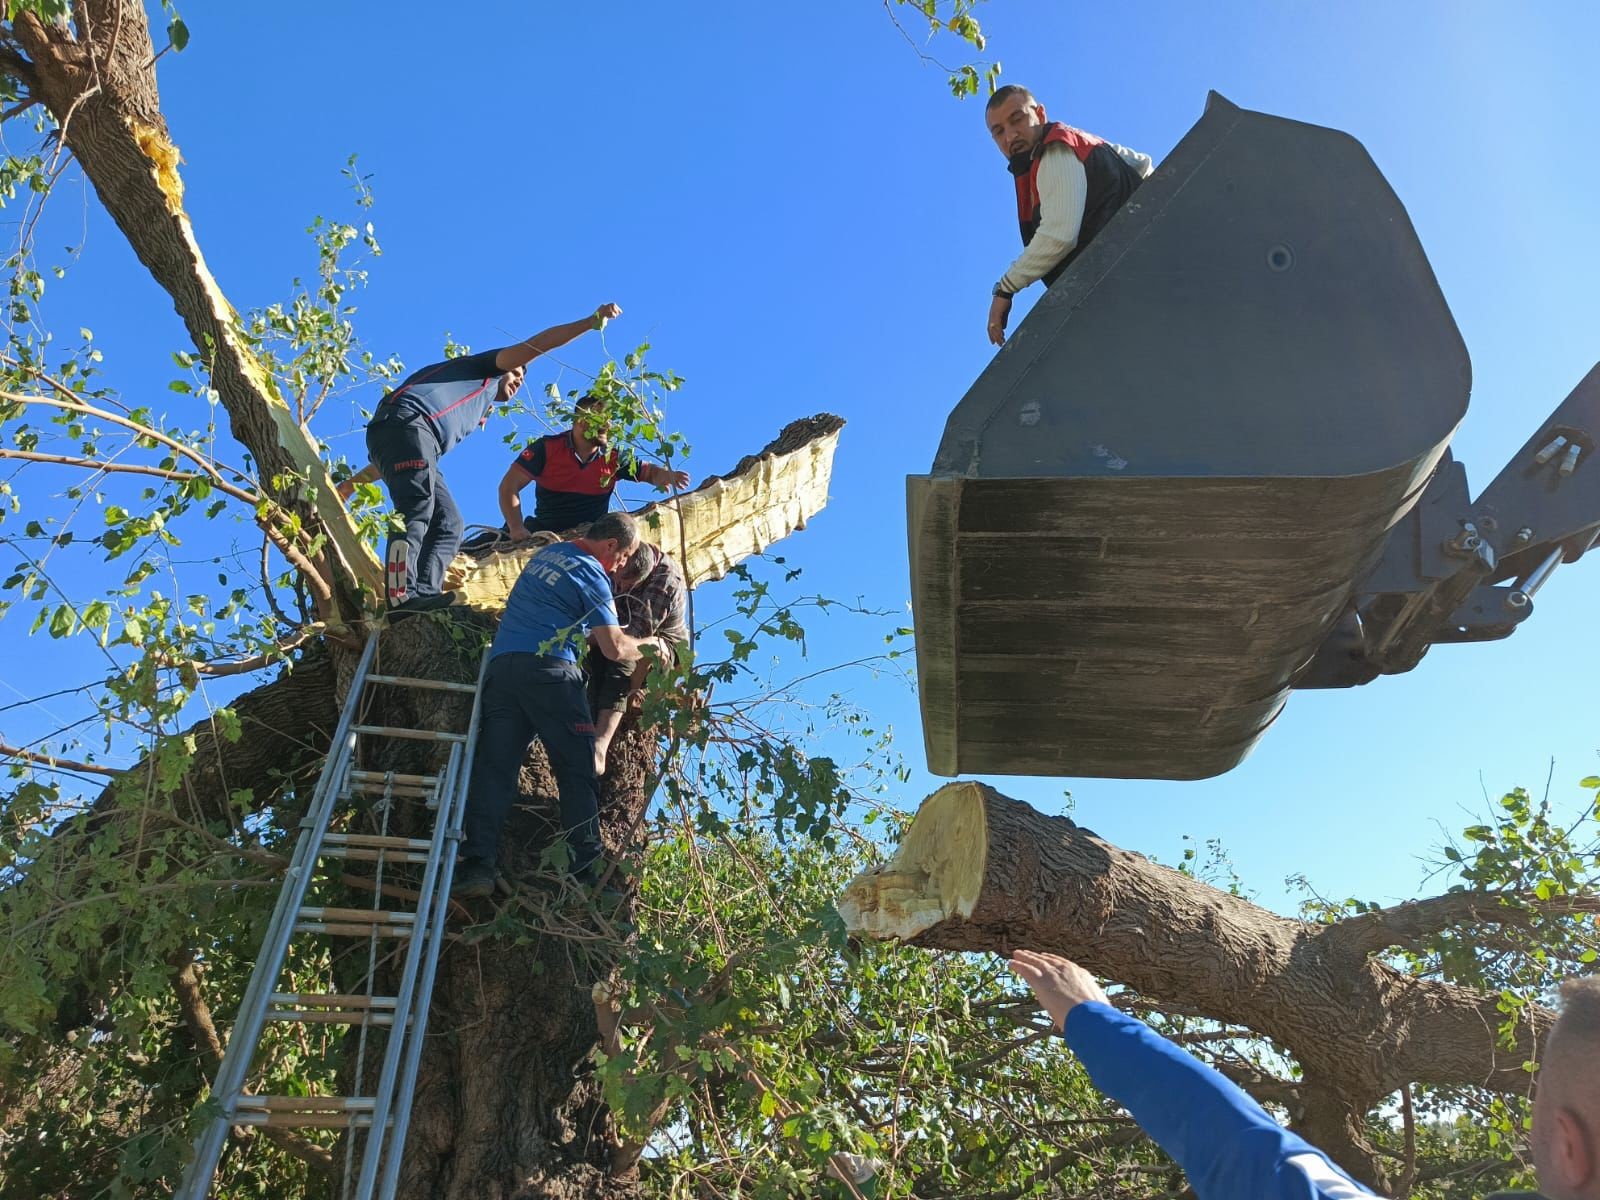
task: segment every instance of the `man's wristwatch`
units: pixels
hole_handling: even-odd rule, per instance
[[[1005,289],[1004,281],[997,281],[993,286],[991,295],[997,298],[1003,297],[1009,299],[1015,294]]]

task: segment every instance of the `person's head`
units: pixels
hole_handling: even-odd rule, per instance
[[[1537,1079],[1532,1132],[1532,1151],[1541,1191],[1553,1200],[1595,1200],[1600,1197],[1600,1068],[1600,976],[1569,980],[1561,989],[1561,1013],[1546,1042]]]
[[[518,366],[507,372],[501,378],[498,399],[501,403],[509,402],[519,391],[524,381],[526,372],[525,366]]]
[[[607,513],[592,523],[577,541],[598,560],[608,573],[615,573],[627,563],[640,544],[636,522],[629,514],[617,511]]]
[[[1045,109],[1027,88],[1017,85],[1006,85],[996,90],[988,100],[985,111],[985,119],[992,138],[1002,154],[1009,159],[1021,154],[1031,153],[1043,136],[1047,122]]]
[[[574,401],[574,413],[573,428],[587,440],[599,442],[604,441],[609,430],[604,397],[593,394],[586,394]]]
[[[661,552],[655,546],[641,540],[624,565],[617,570],[614,581],[615,590],[619,593],[630,591],[645,581],[660,562]]]

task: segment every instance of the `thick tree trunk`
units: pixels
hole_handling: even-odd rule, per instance
[[[1360,1131],[1368,1109],[1406,1083],[1473,1086],[1524,1095],[1530,1082],[1523,1067],[1548,1029],[1553,1014],[1535,1007],[1509,1047],[1499,1045],[1497,997],[1399,972],[1374,956],[1466,919],[1517,922],[1527,910],[1488,896],[1447,896],[1321,926],[1285,918],[1102,840],[1065,817],[1049,817],[982,784],[963,782],[944,786],[925,801],[892,861],[853,880],[838,904],[849,928],[863,936],[903,939],[928,948],[1001,953],[1023,948],[1061,953],[1175,1011],[1248,1027],[1292,1055],[1304,1071],[1293,1114],[1298,1127],[1355,1175],[1382,1187],[1382,1169]]]
[[[609,1116],[586,1063],[599,1038],[591,989],[609,974],[624,931],[538,871],[539,852],[553,837],[557,792],[543,749],[535,742],[521,776],[522,801],[505,829],[500,867],[515,893],[457,907],[452,926],[456,936],[441,957],[399,1192],[403,1200],[571,1200],[632,1195],[633,1182],[611,1177],[607,1168],[614,1142]],[[627,727],[614,744],[602,794],[603,837],[608,860],[625,857],[645,808],[658,745],[655,736]],[[488,617],[456,617],[452,623],[412,620],[385,633],[378,655],[385,672],[472,681],[476,656],[462,653],[457,638],[465,626],[492,632]],[[399,691],[375,718],[420,728],[464,729],[471,709],[467,698]],[[407,741],[363,765],[413,773],[435,768],[429,748]],[[389,832],[424,836],[432,815],[409,806],[392,815]]]
[[[148,22],[141,0],[77,0],[71,29],[21,12],[9,24],[6,40],[28,57],[19,71],[32,97],[45,104],[100,199],[139,258],[171,298],[209,372],[230,419],[233,436],[250,452],[263,491],[304,522],[310,534],[326,533],[335,552],[333,584],[341,602],[328,618],[352,617],[361,610],[356,588],[366,587],[373,598],[382,594],[381,567],[359,535],[333,488],[312,437],[296,421],[273,380],[236,333],[234,311],[207,267],[182,202],[183,186],[177,170],[179,156],[161,112]]]

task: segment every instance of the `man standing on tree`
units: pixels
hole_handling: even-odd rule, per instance
[[[579,652],[591,641],[606,658],[632,665],[647,645],[663,651],[659,641],[631,637],[620,629],[608,577],[626,563],[639,546],[637,526],[627,513],[607,513],[576,540],[543,547],[529,560],[511,591],[491,651],[491,658],[480,698],[479,729],[465,815],[465,840],[452,894],[462,897],[485,896],[494,891],[499,835],[516,796],[519,769],[535,736],[543,743],[558,785],[561,830],[571,851],[568,870],[588,883],[597,878],[600,853],[595,735]]]
[[[627,563],[614,574],[614,593],[618,617],[626,633],[637,639],[655,638],[670,654],[689,640],[686,622],[688,589],[681,569],[672,558],[649,542],[641,542]],[[591,689],[596,727],[595,750],[596,771],[604,774],[608,750],[633,697],[641,691],[649,665],[644,659],[633,665],[610,658],[591,656]]]
[[[603,397],[587,394],[576,401],[572,428],[534,440],[515,458],[499,484],[498,501],[511,541],[520,542],[536,531],[565,532],[594,521],[607,511],[617,482],[643,481],[663,490],[688,486],[688,474],[650,463],[624,463],[618,453],[608,447]],[[531,481],[535,484],[535,509],[532,517],[524,517],[520,495]]]
[[[390,534],[386,554],[387,597],[390,608],[411,611],[445,607],[455,598],[441,591],[445,572],[459,547],[465,525],[439,470],[438,459],[487,421],[492,404],[508,402],[522,385],[527,364],[542,354],[565,345],[622,312],[616,304],[603,304],[590,316],[545,330],[511,346],[446,360],[417,370],[381,401],[366,431],[370,466],[338,487],[346,499],[355,485],[381,475],[404,522],[404,531]]]
[[[1014,294],[1042,278],[1048,288],[1106,225],[1152,169],[1151,158],[1063,124],[1048,121],[1044,108],[1024,86],[1006,85],[990,96],[985,112],[989,131],[1015,178],[1019,224],[1025,249],[993,286],[987,333],[992,344],[1003,344]]]
[[[1092,975],[1070,960],[1050,954],[1018,949],[1009,966],[1031,989],[1099,1089],[1126,1109],[1143,1130],[1183,1169],[1198,1200],[1344,1200],[1375,1195],[1338,1169],[1325,1154],[1281,1126],[1238,1086],[1134,1018],[1113,1008]],[[1498,1193],[1499,1200],[1600,1200],[1600,978],[1571,979],[1562,987],[1562,1014],[1546,1039],[1537,1081],[1531,1143],[1541,1193]]]

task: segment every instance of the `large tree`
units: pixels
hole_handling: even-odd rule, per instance
[[[209,271],[185,210],[175,142],[160,107],[148,10],[132,0],[12,3],[0,34],[7,128],[37,124],[40,148],[5,160],[0,189],[15,211],[75,163],[185,325],[183,411],[169,419],[108,383],[92,342],[65,349],[34,321],[48,271],[32,258],[30,207],[10,264],[10,336],[0,366],[1,456],[25,472],[5,479],[8,612],[45,636],[88,639],[107,667],[80,695],[131,758],[69,749],[70,722],[32,744],[3,747],[11,762],[0,892],[0,1197],[133,1194],[174,1180],[361,643],[379,636],[385,670],[466,680],[520,557],[457,564],[473,614],[383,628],[375,612],[378,493],[368,491],[351,515],[332,495],[339,464],[313,432],[327,396],[398,368],[363,352],[349,316],[370,226],[318,221],[316,275],[285,302],[238,313]],[[658,508],[653,532],[699,581],[738,571],[730,618],[685,678],[658,681],[639,721],[616,746],[606,785],[606,846],[646,883],[633,934],[563,894],[531,852],[506,861],[518,887],[459,931],[442,962],[402,1186],[407,1197],[676,1195],[1173,1196],[1182,1183],[1121,1115],[1103,1105],[991,960],[859,942],[832,911],[831,899],[904,825],[882,798],[895,769],[871,717],[779,681],[747,687],[768,646],[803,642],[802,617],[838,608],[738,565],[802,524],[823,503],[837,419],[799,421],[724,477]],[[1555,973],[1594,957],[1585,889],[1596,847],[1518,795],[1472,836],[1459,890],[1397,910],[1314,903],[1297,923],[983,793],[986,858],[963,859],[966,912],[901,860],[851,890],[858,929],[964,951],[1060,947],[1136,987],[1127,1000],[1202,1048],[1368,1176],[1441,1197],[1475,1171],[1501,1170],[1518,1133],[1517,1085],[1544,1016],[1535,1001]],[[274,1130],[225,1162],[224,1194],[331,1194],[341,1147],[333,1135]],[[349,1086],[352,1043],[332,1030],[270,1040],[265,1085],[286,1090]],[[657,404],[678,383],[632,355],[604,378],[638,453],[673,453]],[[554,788],[538,751],[527,762],[512,846],[544,844]],[[252,534],[248,554],[226,551],[216,584],[177,550],[184,538],[232,520]],[[399,725],[460,725],[464,701],[393,700],[372,716]],[[895,4],[982,48],[970,2]],[[348,979],[348,962],[309,952],[290,961],[295,987],[321,991]],[[864,919],[902,875],[928,912],[907,924]],[[814,746],[840,727],[861,733],[864,771],[852,774]],[[905,854],[967,843],[925,815],[905,832]],[[1348,1024],[1360,1054],[1296,1005]],[[902,652],[894,634],[866,667],[895,667]],[[417,770],[422,761],[402,748],[374,765]],[[952,87],[973,93],[982,71],[956,66]],[[370,884],[355,871],[328,884],[357,896]],[[188,32],[169,10],[168,39],[180,50]],[[63,556],[93,550],[92,565],[63,567]],[[1381,1107],[1399,1094],[1403,1122]]]

